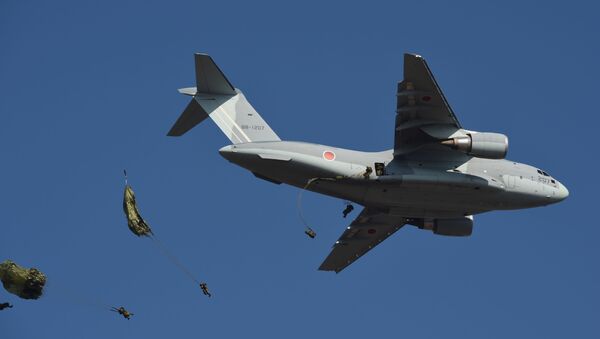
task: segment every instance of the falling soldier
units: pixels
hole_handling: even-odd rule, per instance
[[[305,234],[311,238],[314,239],[316,236],[316,232],[314,230],[307,226],[307,229],[305,230]]]
[[[207,284],[208,283],[203,282],[199,284],[202,291],[204,295],[208,295],[206,296],[211,297],[211,294],[208,289]]]
[[[135,315],[134,314],[129,312],[122,306],[118,308],[112,307],[111,310],[118,313],[128,320],[130,320],[131,316]]]
[[[11,308],[14,306],[7,302],[4,303],[0,303],[0,310],[3,310],[7,308]]]
[[[343,211],[343,218],[346,218],[348,214],[352,212],[354,209],[353,205],[351,204],[347,204],[344,210]]]
[[[369,179],[371,174],[372,174],[373,170],[370,166],[367,166],[365,172],[363,174],[364,179]]]

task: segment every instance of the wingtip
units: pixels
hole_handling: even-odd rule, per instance
[[[405,53],[404,56],[407,57],[412,57],[421,59],[424,58],[420,55],[415,53]]]
[[[214,64],[214,61],[212,57],[207,53],[199,52],[201,53],[194,53],[194,58],[196,63],[201,62],[206,59],[211,60]]]
[[[182,94],[190,96],[195,96],[197,93],[197,88],[195,87],[189,87],[185,88],[179,88],[178,91],[181,95]]]
[[[347,266],[343,267],[339,268],[339,267],[334,268],[332,267],[328,267],[324,265],[321,265],[318,269],[319,271],[334,272],[337,274],[341,272]]]
[[[327,267],[323,264],[321,264],[318,269],[320,271],[334,271],[334,269],[330,267]]]

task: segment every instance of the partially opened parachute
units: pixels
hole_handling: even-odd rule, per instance
[[[135,235],[140,236],[149,236],[153,234],[151,229],[149,226],[141,216],[137,207],[134,193],[130,185],[126,185],[124,192],[123,208],[128,222],[128,227]]]
[[[0,263],[0,279],[4,287],[7,291],[24,299],[37,299],[42,295],[44,286],[46,283],[46,276],[38,270],[34,268],[26,269],[9,260]]]
[[[149,226],[141,216],[138,209],[133,189],[127,184],[127,173],[124,169],[125,179],[125,185],[123,207],[128,223],[129,228],[136,236],[146,236],[153,240],[154,243],[158,248],[167,258],[193,281],[197,284],[201,284],[190,271],[174,256],[171,253],[156,237]],[[204,293],[208,295],[211,293]]]

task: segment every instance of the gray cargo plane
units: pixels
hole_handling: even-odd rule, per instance
[[[569,194],[566,187],[544,171],[532,166],[504,159],[508,149],[508,138],[502,134],[464,130],[433,76],[425,60],[420,55],[404,54],[404,79],[398,83],[394,149],[378,152],[364,152],[311,143],[281,140],[249,103],[242,92],[231,84],[211,58],[205,54],[195,54],[196,87],[179,89],[180,93],[192,96],[192,100],[169,132],[168,136],[181,136],[209,116],[233,144],[218,150],[224,158],[252,172],[256,177],[278,184],[284,183],[353,202],[365,206],[336,242],[330,254],[320,266],[320,270],[339,272],[405,225],[412,225],[439,235],[454,236],[470,236],[473,228],[473,215],[489,211],[519,209],[548,205],[565,199]]]

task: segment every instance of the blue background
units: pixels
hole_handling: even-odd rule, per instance
[[[328,337],[495,338],[518,337],[559,338],[599,338],[600,287],[597,208],[598,51],[598,8],[589,1],[483,4],[479,1],[343,2],[169,1],[88,2],[84,1],[1,1],[0,6],[0,260],[11,258],[23,265],[40,267],[50,278],[44,298],[26,302],[0,289],[0,300],[16,304],[13,309],[0,312],[0,338],[73,338],[260,337],[281,338]],[[547,207],[479,215],[471,238],[445,238],[407,226],[339,275],[316,270],[349,220],[341,218],[342,201],[311,193],[304,195],[306,216],[319,234],[315,241],[306,238],[296,212],[297,189],[261,181],[220,157],[217,150],[229,142],[209,120],[179,139],[165,134],[189,101],[175,89],[194,85],[193,52],[209,52],[228,76],[283,139],[307,141],[363,150],[382,150],[392,147],[396,82],[402,78],[402,53],[413,52],[424,55],[462,124],[468,129],[506,133],[510,139],[509,159],[541,167],[568,186],[571,194],[565,202]],[[147,239],[136,238],[128,231],[122,210],[123,168],[127,168],[143,214],[161,241],[201,279],[207,281],[215,297],[209,299]],[[104,307],[125,305],[136,314],[129,322]]]

